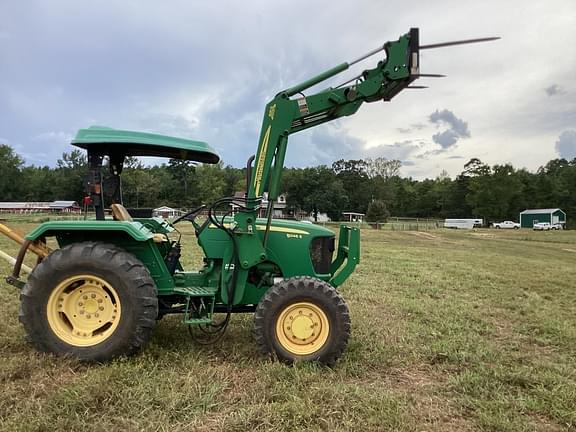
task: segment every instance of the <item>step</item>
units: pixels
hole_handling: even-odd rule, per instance
[[[211,315],[204,318],[193,318],[185,317],[183,321],[185,325],[207,325],[212,323],[213,322],[212,317]]]
[[[183,295],[187,297],[214,297],[219,288],[213,287],[191,286],[193,287],[178,287],[174,288],[174,293],[177,294]]]

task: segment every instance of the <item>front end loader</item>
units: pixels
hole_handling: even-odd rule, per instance
[[[135,352],[147,342],[158,319],[167,314],[179,313],[192,332],[212,340],[222,336],[234,313],[254,312],[254,336],[262,353],[287,362],[313,360],[332,365],[346,349],[351,325],[348,307],[337,289],[353,272],[360,260],[360,237],[358,228],[342,225],[337,239],[331,230],[313,224],[273,219],[273,204],[279,194],[288,139],[291,134],[355,113],[364,102],[388,101],[422,75],[420,69],[418,29],[411,29],[407,34],[350,63],[343,63],[303,83],[280,92],[266,105],[257,152],[248,160],[245,198],[225,198],[187,213],[170,223],[160,218],[136,218],[123,207],[120,178],[125,158],[136,156],[166,157],[215,164],[220,158],[206,143],[154,134],[93,127],[79,131],[71,144],[87,151],[89,168],[85,185],[96,215],[94,220],[44,222],[24,237],[12,237],[22,245],[7,282],[21,289],[21,320],[30,341],[40,351],[72,356],[89,361],[105,361]],[[176,227],[177,223],[191,223],[204,256],[203,266],[195,271],[185,271],[180,263],[181,245]],[[305,95],[308,89],[344,71],[354,64],[382,51],[387,55],[375,67],[340,85]],[[38,254],[38,262],[25,281],[20,276],[27,250]],[[46,247],[46,238],[55,238],[58,248],[52,251]],[[266,207],[262,198],[266,192],[269,200]]]

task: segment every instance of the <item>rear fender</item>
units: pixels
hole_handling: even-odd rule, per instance
[[[156,234],[141,223],[136,221],[86,220],[84,221],[52,221],[41,224],[26,236],[26,240],[35,241],[41,238],[55,237],[60,247],[79,242],[92,241],[113,244],[135,255],[148,269],[157,286],[159,294],[170,293],[174,287],[174,281],[165,263],[163,253],[166,249],[163,245],[168,243],[162,242],[162,238],[167,239],[163,234]]]

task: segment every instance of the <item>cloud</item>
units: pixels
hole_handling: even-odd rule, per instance
[[[554,84],[544,89],[547,95],[550,97],[557,95],[560,95],[565,93],[564,89],[558,85],[556,84]]]
[[[62,131],[49,131],[47,132],[43,132],[33,137],[34,141],[46,142],[57,143],[68,143],[73,139],[73,134]]]
[[[555,144],[555,148],[560,157],[569,160],[576,158],[576,130],[567,130],[562,132],[559,137]]]
[[[466,122],[459,118],[452,112],[446,109],[441,111],[437,110],[429,115],[429,122],[437,124],[446,124],[450,129],[437,133],[432,136],[433,141],[440,145],[442,149],[446,149],[454,145],[461,138],[470,138],[470,131]]]
[[[380,157],[384,157],[390,160],[400,160],[403,165],[410,165],[406,163],[408,159],[412,157],[421,150],[421,145],[411,140],[400,141],[390,145],[380,145],[367,149],[362,157],[369,157],[373,158]]]
[[[416,123],[412,124],[408,127],[400,127],[396,129],[399,133],[403,134],[414,133],[412,132],[417,131],[421,130],[426,127],[426,125],[422,123]]]
[[[444,149],[448,148],[455,144],[458,140],[460,136],[457,132],[451,129],[449,129],[442,132],[437,133],[432,136],[433,141],[440,145]]]

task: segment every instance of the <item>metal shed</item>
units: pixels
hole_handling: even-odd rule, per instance
[[[565,228],[566,222],[566,213],[558,208],[551,208],[547,209],[529,209],[525,210],[520,213],[520,223],[522,228],[532,228],[535,223],[542,222],[548,222],[552,224],[561,223]]]

